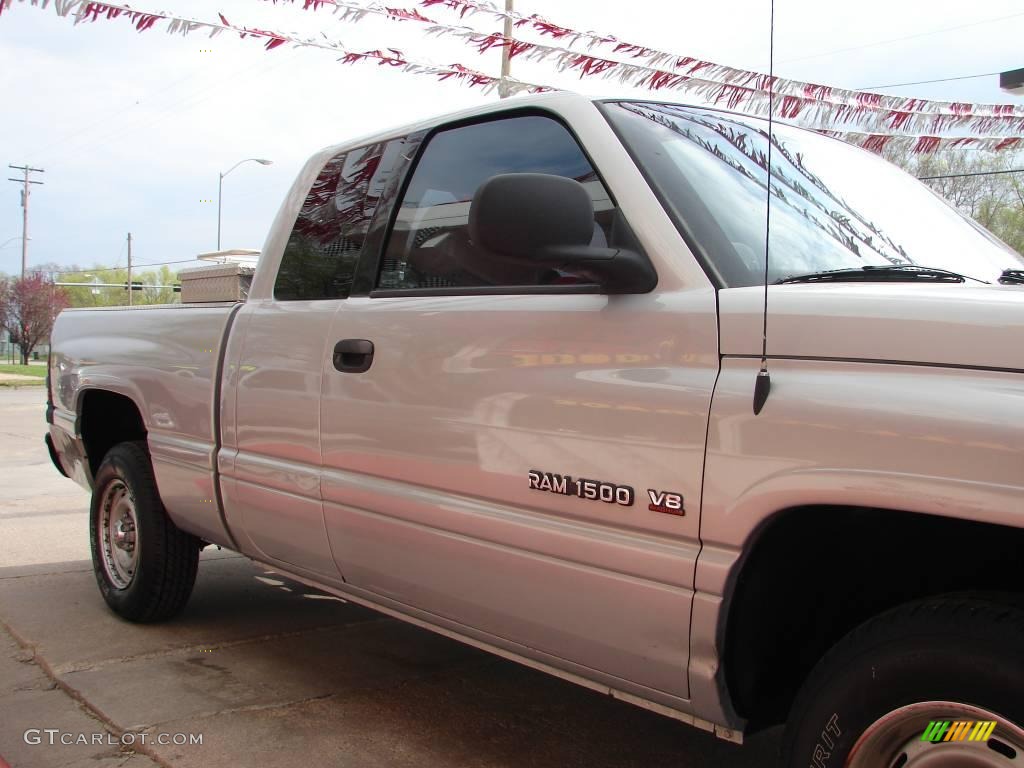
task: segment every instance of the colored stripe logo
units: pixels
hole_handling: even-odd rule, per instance
[[[937,742],[982,741],[987,741],[993,733],[996,721],[930,721],[921,738],[922,741]]]

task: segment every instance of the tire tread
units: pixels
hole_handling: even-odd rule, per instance
[[[960,639],[964,648],[984,647],[1010,658],[1024,646],[1024,603],[1019,595],[996,593],[959,593],[918,600],[895,607],[870,619],[857,627],[823,655],[805,681],[792,706],[783,745],[783,765],[788,767],[807,764],[796,758],[803,725],[819,705],[821,696],[838,670],[857,665],[865,657],[884,650],[888,644],[921,635],[923,645],[936,636],[955,637]]]
[[[140,543],[142,553],[136,577],[141,582],[136,586],[144,590],[120,605],[110,605],[118,614],[134,622],[153,623],[168,619],[181,611],[190,597],[196,577],[200,548],[198,539],[180,530],[168,516],[160,499],[147,445],[144,441],[130,441],[117,444],[106,455],[97,476],[102,475],[106,464],[120,463],[136,475],[130,489],[135,499],[137,517],[145,515],[154,518],[147,527],[148,538]],[[104,578],[98,571],[97,579]]]

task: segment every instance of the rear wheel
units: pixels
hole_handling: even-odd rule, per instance
[[[125,442],[111,448],[97,472],[90,513],[90,533],[93,567],[101,593],[112,610],[122,617],[135,622],[155,622],[170,618],[182,609],[190,596],[196,576],[200,546],[198,539],[178,529],[169,518],[160,500],[148,453],[144,442]]]
[[[819,662],[796,699],[786,731],[783,764],[790,768],[1024,768],[1024,611],[1010,604],[985,599],[939,598],[908,604],[876,617],[852,632]]]

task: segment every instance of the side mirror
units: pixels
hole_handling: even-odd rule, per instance
[[[645,256],[634,250],[591,246],[594,230],[594,212],[591,197],[583,185],[573,179],[547,174],[520,173],[495,175],[478,188],[471,203],[469,214],[469,234],[474,244],[486,251],[511,260],[533,263],[581,274],[593,280],[609,293],[644,293],[653,289],[657,281],[657,274]]]

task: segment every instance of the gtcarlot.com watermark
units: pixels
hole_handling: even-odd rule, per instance
[[[29,745],[69,746],[74,745],[84,745],[130,747],[142,745],[175,746],[201,746],[203,742],[203,733],[166,733],[126,732],[119,735],[107,732],[85,733],[48,728],[42,729],[32,728],[26,730],[23,735],[24,742]]]

